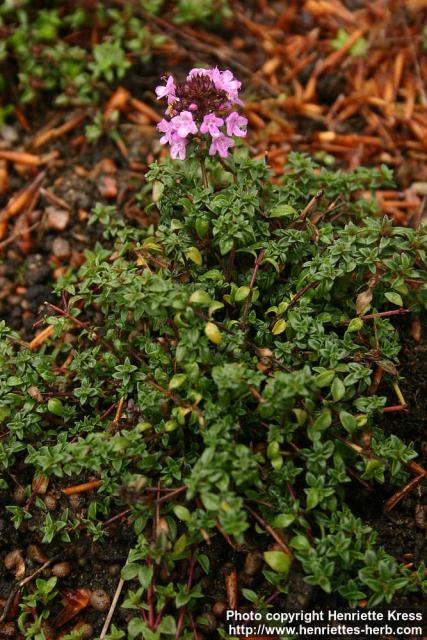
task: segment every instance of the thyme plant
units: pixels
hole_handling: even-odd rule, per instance
[[[394,402],[400,342],[393,320],[396,314],[424,309],[427,301],[427,230],[398,227],[376,212],[374,194],[379,186],[392,180],[389,170],[360,168],[350,173],[326,170],[305,155],[292,153],[281,183],[273,183],[266,163],[250,159],[241,145],[227,159],[206,154],[202,167],[197,144],[184,161],[164,160],[151,166],[140,201],[146,212],[158,213],[158,223],[145,229],[130,226],[115,207],[95,206],[91,220],[102,232],[105,240],[88,253],[79,273],[68,273],[56,286],[63,303],[45,316],[55,333],[37,352],[31,352],[4,323],[1,328],[0,459],[4,490],[16,465],[61,487],[95,476],[102,482],[83,514],[61,504],[49,514],[42,500],[35,500],[29,509],[10,504],[17,529],[36,516],[46,543],[58,538],[69,542],[85,532],[101,541],[106,534],[103,522],[120,510],[129,509],[136,542],[121,575],[130,583],[123,606],[131,611],[128,638],[194,637],[194,626],[206,626],[206,608],[218,597],[194,571],[197,566],[210,577],[217,575],[222,563],[211,550],[219,545],[232,552],[238,566],[249,549],[261,550],[264,563],[254,588],[239,591],[240,604],[250,601],[265,609],[274,590],[282,595],[274,604],[286,606],[289,579],[296,567],[302,568],[306,582],[353,605],[366,598],[369,607],[392,601],[398,591],[420,593],[426,586],[424,565],[407,570],[376,544],[376,534],[351,507],[351,497],[366,485],[389,494],[408,480],[417,451],[384,428],[383,409]],[[380,396],[372,385],[374,372],[379,366],[385,374]],[[125,638],[125,631],[113,626],[110,638]]]

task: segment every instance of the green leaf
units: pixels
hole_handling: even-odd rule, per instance
[[[291,525],[294,521],[296,517],[294,514],[279,514],[274,518],[272,522],[272,526],[276,528],[286,528]]]
[[[152,201],[157,204],[160,200],[162,196],[165,186],[166,185],[162,182],[156,180],[153,182],[152,195]]]
[[[310,510],[317,506],[320,500],[319,492],[317,488],[313,487],[309,487],[311,488],[305,490],[307,495],[307,499],[306,506],[307,510]]]
[[[246,299],[250,293],[251,291],[250,287],[248,286],[242,286],[237,289],[237,290],[235,294],[235,300],[236,302],[240,302]]]
[[[204,239],[207,234],[209,230],[209,225],[210,227],[209,220],[206,218],[198,217],[196,220],[195,224],[195,228],[198,235],[201,239]]]
[[[200,266],[203,264],[203,260],[202,256],[200,252],[197,248],[197,247],[192,246],[187,252],[187,258],[189,259],[198,266]]]
[[[179,374],[174,375],[169,382],[168,388],[171,390],[179,388],[186,381],[187,377],[187,375],[183,373],[179,373]]]
[[[224,308],[224,304],[223,303],[218,301],[214,301],[209,307],[208,313],[209,311],[209,317],[210,317],[217,311]]]
[[[148,588],[152,581],[153,575],[153,567],[148,565],[142,565],[144,566],[139,566],[138,574],[138,578],[140,582],[142,587],[147,588]]]
[[[164,425],[164,430],[169,433],[174,431],[177,429],[178,425],[176,421],[177,420],[169,419],[171,420],[167,420]]]
[[[324,409],[321,413],[316,419],[311,426],[312,431],[322,431],[326,429],[330,426],[332,421],[331,412],[329,409]]]
[[[297,551],[303,552],[307,552],[311,549],[311,545],[307,537],[301,534],[299,534],[291,538],[291,539],[289,543],[290,546]]]
[[[50,413],[59,417],[63,415],[64,409],[62,402],[59,398],[50,398],[48,401],[48,410]]]
[[[206,292],[202,290],[198,290],[194,292],[190,295],[189,301],[190,303],[202,306],[208,306],[211,304],[212,300],[211,296]]]
[[[182,553],[186,548],[188,540],[186,534],[182,534],[176,541],[173,547],[173,549],[174,553],[178,555]]]
[[[197,559],[198,562],[202,568],[206,575],[208,575],[210,570],[210,560],[208,556],[204,554],[198,554]]]
[[[361,330],[364,324],[364,321],[360,318],[353,318],[348,325],[347,330],[348,333],[356,332]]]
[[[341,379],[339,377],[335,377],[335,378],[332,384],[331,389],[332,396],[334,401],[337,402],[343,398],[345,394],[345,390],[346,390],[345,386]]]
[[[187,522],[191,519],[191,514],[188,508],[185,507],[181,505],[176,505],[173,510],[176,516],[181,520]]]
[[[166,634],[167,635],[175,635],[176,633],[176,622],[173,616],[169,615],[163,617],[158,627],[158,630],[162,633]]]
[[[403,301],[401,295],[395,292],[387,292],[386,294],[385,292],[385,297],[392,303],[396,305],[396,306],[403,307]]]
[[[342,426],[351,434],[356,431],[359,427],[358,423],[354,416],[349,413],[345,411],[341,411],[339,415]]]
[[[330,385],[333,380],[335,376],[335,372],[336,371],[333,370],[329,371],[325,371],[317,375],[314,379],[314,383],[318,388],[322,388]]]
[[[280,455],[278,455],[271,458],[271,464],[273,468],[277,471],[283,466],[283,457]]]
[[[190,594],[184,591],[181,591],[176,595],[175,602],[177,608],[180,608],[185,605],[189,602],[191,598]]]
[[[286,553],[282,551],[265,551],[263,555],[266,563],[275,571],[279,573],[288,573],[292,564],[292,560],[290,556]]]
[[[271,459],[277,456],[279,452],[280,448],[279,442],[275,441],[269,443],[266,453],[268,458]]]
[[[203,493],[201,497],[203,504],[207,510],[212,511],[216,511],[219,509],[220,503],[220,498],[216,494],[205,492],[207,493]]]
[[[122,568],[121,573],[121,578],[126,581],[134,579],[138,574],[139,568],[140,570],[140,565],[139,565],[135,563],[128,563]]]
[[[279,319],[274,325],[272,330],[272,334],[274,335],[278,335],[282,333],[286,330],[287,324],[285,320],[283,319]]]
[[[246,588],[242,588],[241,591],[243,596],[248,600],[253,603],[255,603],[258,601],[258,597],[257,593],[252,590]]]
[[[205,334],[210,341],[211,342],[217,345],[221,344],[222,337],[221,333],[216,324],[212,322],[208,322],[205,326]]]
[[[293,218],[296,214],[297,212],[294,207],[291,206],[291,205],[283,204],[272,209],[270,213],[270,218],[291,217]]]
[[[219,244],[220,251],[221,255],[225,255],[231,251],[232,250],[234,243],[234,239],[224,237],[220,239]]]

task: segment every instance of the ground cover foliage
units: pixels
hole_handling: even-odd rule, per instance
[[[122,80],[133,66],[149,64],[152,57],[167,40],[164,35],[154,33],[148,28],[146,19],[138,14],[138,9],[147,12],[148,18],[166,11],[176,25],[210,22],[217,24],[230,14],[226,0],[180,0],[169,2],[162,0],[154,0],[66,3],[61,0],[53,0],[46,2],[32,2],[28,0],[5,0],[0,8],[0,90],[6,94],[0,105],[0,123],[13,113],[16,100],[22,105],[33,103],[47,95],[53,97],[55,106],[95,105],[107,93],[112,84]],[[97,31],[102,32],[102,38],[98,37]]]
[[[427,230],[394,226],[388,218],[376,215],[374,190],[391,181],[390,171],[359,168],[351,173],[324,170],[307,156],[293,153],[282,181],[273,185],[265,162],[251,160],[241,148],[226,160],[208,159],[203,171],[197,156],[183,163],[166,160],[153,165],[138,199],[147,212],[158,215],[158,222],[144,229],[128,225],[115,207],[96,205],[91,219],[105,239],[89,252],[79,272],[61,277],[55,286],[61,302],[45,319],[56,331],[37,353],[30,351],[4,323],[1,328],[0,395],[2,488],[7,489],[15,464],[23,464],[29,476],[67,484],[95,477],[101,481],[84,518],[66,510],[49,512],[44,501],[37,496],[29,509],[15,504],[7,506],[17,528],[33,517],[41,521],[42,543],[72,542],[84,534],[101,541],[106,534],[103,521],[126,507],[136,538],[121,576],[126,581],[124,607],[132,610],[127,629],[112,626],[108,638],[194,638],[194,628],[210,630],[202,579],[194,579],[196,565],[210,577],[215,568],[208,546],[219,537],[234,552],[255,549],[262,554],[262,576],[253,588],[242,588],[241,599],[263,611],[272,593],[280,593],[273,606],[286,602],[289,578],[296,567],[302,567],[307,582],[353,606],[366,598],[369,607],[391,602],[398,592],[419,595],[425,586],[425,565],[405,568],[376,544],[376,534],[347,505],[347,494],[367,484],[397,489],[410,479],[416,450],[378,424],[385,406],[397,404],[399,336],[393,325],[393,315],[425,308]],[[44,617],[49,619],[54,581],[48,585],[41,581],[36,621],[20,617],[20,630],[36,638]],[[388,395],[377,395],[372,379],[377,367],[383,370]],[[25,488],[27,499],[32,495],[31,480]]]

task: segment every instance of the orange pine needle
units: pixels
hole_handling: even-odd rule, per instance
[[[152,108],[136,98],[132,98],[130,102],[131,102],[132,107],[144,115],[148,117],[151,121],[155,123],[159,123],[162,119],[160,115]]]
[[[90,491],[99,488],[102,484],[102,480],[95,480],[72,486],[61,490],[66,495],[73,495]]]
[[[124,397],[121,397],[118,405],[116,413],[114,419],[114,423],[117,424],[119,423],[122,413],[124,404]]]
[[[0,150],[0,159],[6,160],[23,165],[34,166],[39,166],[42,162],[42,158],[39,156],[25,152],[9,150]]]
[[[39,148],[44,145],[48,142],[52,140],[60,137],[71,131],[77,127],[86,117],[86,112],[82,113],[79,113],[58,127],[53,128],[48,130],[44,130],[38,133],[34,138],[31,146],[35,149]]]
[[[6,194],[9,188],[9,181],[7,161],[1,158],[0,163],[0,196]]]
[[[49,325],[39,333],[35,337],[29,344],[30,350],[34,350],[40,347],[54,332],[54,325]]]
[[[104,112],[104,116],[107,120],[113,111],[120,111],[124,109],[128,102],[130,97],[130,93],[124,88],[120,86],[117,89],[109,99],[107,103]]]
[[[10,198],[4,209],[0,211],[0,239],[3,239],[6,234],[8,220],[19,213],[30,204],[34,206],[42,183],[46,173],[41,173],[25,188]]]

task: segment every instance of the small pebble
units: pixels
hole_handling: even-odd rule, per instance
[[[8,553],[4,559],[4,563],[7,570],[14,572],[16,579],[21,579],[25,574],[25,563],[20,549],[16,549]]]
[[[52,570],[52,574],[58,578],[62,578],[66,577],[70,574],[71,570],[71,566],[69,562],[63,561],[65,562],[60,562],[53,565]]]
[[[15,143],[18,139],[18,133],[16,127],[7,124],[3,124],[0,130],[0,137],[8,143]]]
[[[110,597],[103,589],[99,589],[93,591],[90,598],[90,606],[98,611],[106,611],[109,609],[111,601]]]
[[[16,486],[13,493],[14,502],[20,505],[24,504],[26,500],[25,490],[24,487],[20,486]]]
[[[244,569],[245,573],[251,576],[255,575],[261,568],[263,563],[263,559],[262,555],[258,552],[249,552],[245,559],[244,565]]]
[[[62,231],[68,226],[70,219],[70,215],[69,211],[50,206],[45,209],[46,217],[46,225],[48,229],[52,229],[58,231]]]
[[[52,251],[55,256],[59,258],[65,258],[69,256],[71,252],[70,244],[67,240],[61,237],[54,238],[52,245]]]
[[[35,254],[30,256],[29,256],[26,262],[26,270],[24,276],[24,282],[25,286],[30,287],[34,285],[39,285],[45,283],[50,279],[51,269],[44,256],[40,254]],[[30,300],[30,293],[28,290],[26,296]]]
[[[80,495],[76,494],[72,495],[71,494],[68,498],[70,505],[70,506],[74,511],[78,511],[82,503],[82,499]]]
[[[56,497],[52,494],[47,494],[44,498],[44,502],[48,511],[54,511],[57,507],[57,501]]]
[[[16,567],[18,563],[23,562],[23,558],[22,553],[20,549],[15,549],[7,554],[4,559],[4,564],[7,570],[12,570]]]
[[[16,638],[17,636],[17,630],[14,622],[7,622],[3,623],[0,623],[0,637],[9,638]]]
[[[108,567],[108,571],[111,576],[116,576],[120,574],[121,570],[121,568],[119,564],[113,564]]]
[[[34,544],[30,544],[27,548],[26,554],[29,559],[40,564],[44,564],[48,559],[46,555],[43,552],[38,546]]]
[[[113,176],[109,175],[104,175],[99,178],[98,187],[99,192],[102,197],[109,199],[116,199],[118,192],[117,181]]]

